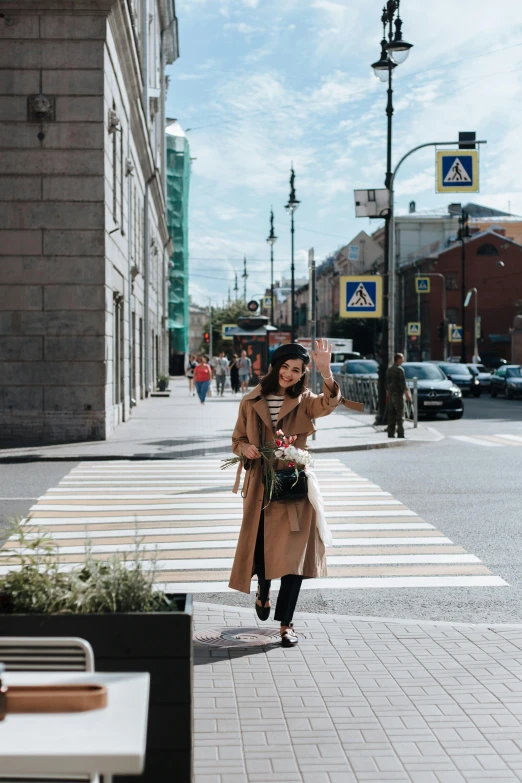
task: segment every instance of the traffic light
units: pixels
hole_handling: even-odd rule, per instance
[[[204,335],[204,342],[206,343],[210,343],[210,334],[209,332],[205,332]]]
[[[437,332],[439,339],[444,339],[445,331],[445,326],[444,321],[441,321],[437,329]]]

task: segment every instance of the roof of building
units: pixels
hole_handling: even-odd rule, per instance
[[[414,258],[410,259],[405,263],[401,264],[401,268],[415,265],[420,260],[436,259],[445,253],[454,250],[457,245],[457,240],[448,245],[447,243],[439,243],[437,248],[436,243],[430,247],[428,252],[424,254],[421,253]],[[471,235],[466,244],[469,244],[477,240],[485,238],[487,236],[494,236],[501,240],[517,247],[522,250],[522,245],[498,233],[492,228],[488,228],[484,230]]]
[[[165,130],[165,134],[172,136],[187,138],[186,134],[179,123],[176,119],[170,121]]]
[[[481,220],[491,218],[499,218],[501,223],[516,221],[522,221],[522,217],[511,213],[505,212],[489,207],[473,203],[468,203],[461,208],[467,211],[470,220]],[[401,220],[408,219],[416,220],[423,219],[439,219],[444,218],[457,217],[459,213],[451,213],[447,207],[441,207],[439,208],[430,208],[402,214],[398,214],[396,218]]]

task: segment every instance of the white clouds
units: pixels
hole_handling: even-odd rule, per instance
[[[209,265],[223,276],[223,286],[228,286],[244,252],[253,258],[267,258],[266,238],[270,205],[275,204],[278,269],[286,274],[289,267],[288,218],[283,209],[288,193],[288,168],[293,159],[297,175],[297,195],[301,202],[296,218],[297,263],[304,271],[308,242],[315,244],[317,257],[336,246],[340,239],[304,232],[315,228],[327,234],[346,234],[347,242],[363,225],[353,218],[353,188],[383,186],[386,160],[386,87],[373,77],[369,64],[379,56],[380,5],[358,0],[190,0],[183,12],[192,16],[193,42],[182,47],[207,52],[211,66],[199,71],[197,64],[180,78],[191,91],[188,101],[169,113],[197,131],[190,134],[191,154],[197,158],[193,168],[191,250],[193,257],[233,259]],[[490,144],[481,150],[481,202],[504,209],[511,200],[513,211],[522,212],[522,158],[519,151],[522,122],[521,25],[513,24],[512,4],[499,2],[492,13],[489,0],[458,3],[442,0],[426,5],[404,0],[401,6],[404,19],[403,37],[414,44],[409,60],[394,71],[393,159],[395,164],[404,152],[423,142],[454,139],[459,130],[474,130]],[[413,198],[420,208],[445,206],[449,197],[434,195],[434,150],[416,152],[404,165],[396,182],[397,206],[402,209]],[[260,262],[255,270],[260,280],[268,268]],[[177,101],[175,66],[172,71],[173,100]],[[198,272],[203,272],[207,262],[195,262]],[[184,119],[183,109],[192,110]]]

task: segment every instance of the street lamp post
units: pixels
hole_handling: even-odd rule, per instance
[[[291,341],[295,343],[295,274],[294,251],[294,211],[298,208],[300,201],[296,199],[295,186],[295,174],[292,163],[291,167],[290,184],[290,193],[288,203],[284,206],[291,217]]]
[[[465,275],[466,253],[465,244],[467,239],[470,235],[468,223],[468,214],[466,210],[462,210],[459,220],[460,227],[458,237],[461,242],[461,316],[462,338],[462,349],[461,362],[466,364],[467,360],[465,325],[465,290]]]
[[[376,75],[382,81],[388,83],[386,112],[387,118],[387,157],[385,186],[390,192],[393,178],[392,165],[392,129],[393,105],[392,73],[394,68],[406,60],[412,45],[402,40],[402,20],[400,16],[400,0],[387,0],[381,18],[383,29],[380,59],[371,65]],[[393,205],[391,198],[385,218],[383,294],[383,321],[379,377],[379,410],[376,423],[384,423],[384,413],[386,405],[385,377],[390,358],[390,352],[394,352],[394,323],[395,279],[389,273],[393,266],[390,257],[390,229],[392,217]]]
[[[474,293],[475,314],[474,321],[474,352],[472,360],[475,363],[479,363],[480,358],[478,352],[478,331],[477,327],[478,319],[478,291],[476,287],[472,287],[468,292],[465,299],[464,303],[464,307],[468,307],[471,297]],[[463,334],[463,340],[464,338],[464,332]]]
[[[274,325],[274,273],[274,245],[277,239],[277,238],[274,232],[274,219],[273,210],[271,210],[270,217],[270,233],[267,239],[267,241],[270,246],[270,295],[271,305],[270,309],[271,317],[271,324]]]

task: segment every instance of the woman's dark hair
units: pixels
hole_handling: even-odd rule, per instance
[[[274,363],[267,374],[260,380],[261,389],[263,396],[270,394],[279,394],[279,373],[282,366],[288,361],[289,357],[283,357]],[[299,380],[292,386],[287,389],[285,393],[292,398],[298,397],[307,387],[308,371],[303,362],[303,374]]]

